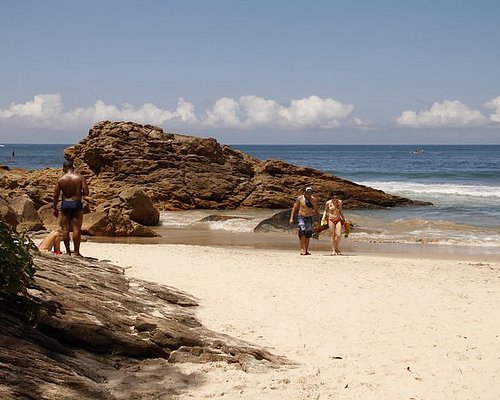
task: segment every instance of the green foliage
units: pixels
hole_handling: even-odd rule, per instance
[[[29,286],[35,272],[32,256],[29,250],[37,250],[35,245],[25,232],[18,232],[7,224],[0,217],[0,291],[12,293],[17,293]]]

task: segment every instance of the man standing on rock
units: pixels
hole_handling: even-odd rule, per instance
[[[83,220],[83,207],[82,198],[90,193],[84,177],[74,171],[74,167],[72,161],[66,160],[63,165],[64,174],[58,180],[55,187],[53,199],[53,213],[56,218],[60,215],[57,207],[61,192],[62,192],[61,214],[60,223],[62,230],[62,234],[67,254],[71,256],[70,243],[70,232],[73,232],[74,256],[80,256],[81,228]]]
[[[289,224],[293,224],[295,215],[298,213],[298,223],[299,229],[298,233],[301,252],[300,255],[311,255],[308,251],[310,239],[313,233],[312,220],[313,212],[319,220],[320,216],[317,202],[313,194],[313,189],[310,187],[305,187],[304,194],[298,197],[292,209]]]

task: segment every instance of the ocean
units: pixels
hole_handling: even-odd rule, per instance
[[[54,167],[61,168],[64,161],[64,149],[72,145],[69,144],[0,144],[0,165],[5,165],[11,168],[36,169],[50,168]]]
[[[430,201],[435,206],[394,208],[379,210],[346,210],[345,214],[357,227],[347,240],[374,243],[414,243],[480,247],[489,253],[500,253],[500,145],[254,145],[233,145],[233,147],[262,160],[269,159],[279,159],[292,164],[311,167],[354,182],[380,189],[389,193],[414,199]],[[273,214],[276,210],[259,210],[240,212],[198,210],[194,211],[161,213],[161,221],[163,228],[204,229],[216,231],[249,232],[263,219]],[[15,168],[38,169],[49,167],[61,167],[63,160],[63,150],[70,145],[19,145],[5,144],[0,150],[0,164]],[[217,213],[237,216],[241,218],[218,221],[199,222],[203,217]]]
[[[348,211],[348,215],[360,225],[368,227],[367,232],[356,234],[358,240],[389,242],[422,243],[433,243],[487,247],[496,252],[500,245],[500,145],[358,145],[252,146],[234,146],[260,159],[277,158],[290,163],[310,167],[327,172],[351,181],[379,189],[389,193],[415,199],[433,202],[433,207],[393,208],[384,210]]]

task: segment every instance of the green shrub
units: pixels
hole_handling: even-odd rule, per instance
[[[0,218],[0,291],[15,293],[22,291],[29,286],[35,272],[32,256],[29,250],[36,250],[36,247],[30,238],[23,232],[19,233],[13,228],[6,224],[2,218]]]

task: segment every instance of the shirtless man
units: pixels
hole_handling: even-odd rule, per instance
[[[298,211],[298,223],[299,229],[298,233],[301,252],[300,255],[311,255],[308,251],[310,239],[313,233],[312,226],[312,217],[314,213],[319,220],[320,216],[319,211],[315,197],[312,194],[314,190],[310,187],[305,187],[304,194],[298,197],[292,209],[289,224],[293,224],[295,216]]]
[[[89,190],[84,177],[74,171],[74,167],[72,162],[68,160],[63,163],[64,175],[59,178],[55,187],[53,199],[53,213],[56,218],[60,216],[57,206],[62,191],[61,216],[60,223],[62,230],[62,235],[67,254],[71,256],[70,243],[70,231],[73,232],[74,252],[74,256],[81,256],[80,252],[81,228],[83,220],[82,201],[83,196],[89,195]]]

